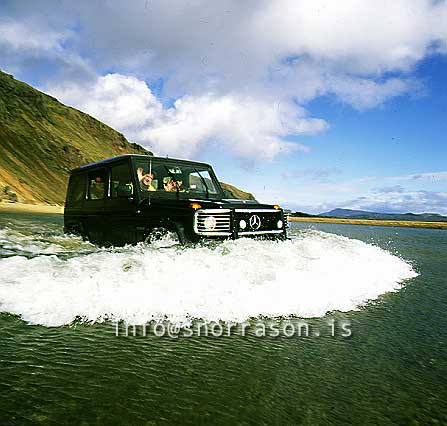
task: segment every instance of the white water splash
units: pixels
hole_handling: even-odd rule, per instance
[[[152,319],[166,318],[174,322],[185,322],[192,318],[200,318],[207,321],[241,321],[261,315],[271,317],[295,315],[303,317],[321,316],[332,310],[349,311],[386,292],[399,290],[404,280],[417,275],[408,263],[384,250],[357,240],[317,231],[304,231],[291,240],[283,242],[256,241],[245,239],[224,242],[213,247],[181,248],[177,247],[139,246],[113,250],[102,250],[65,259],[52,255],[40,255],[30,259],[22,256],[16,256],[0,259],[0,311],[17,314],[30,323],[57,326],[70,323],[78,316],[87,321],[100,321],[106,318],[126,320],[130,323],[143,323]]]

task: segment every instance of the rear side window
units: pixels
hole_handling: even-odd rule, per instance
[[[88,195],[87,200],[100,200],[105,198],[106,192],[106,186],[107,174],[105,169],[101,169],[88,173]]]
[[[127,188],[130,190],[132,195],[134,194],[134,187],[133,189],[132,179],[129,166],[127,163],[121,164],[115,166],[111,168],[111,198],[118,198],[120,193],[119,192],[120,190],[124,190]]]
[[[74,175],[70,177],[67,199],[67,205],[72,206],[76,206],[81,204],[85,196],[85,175]]]

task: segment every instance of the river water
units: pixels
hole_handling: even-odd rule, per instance
[[[254,241],[247,239],[182,248],[167,240],[148,245],[103,249],[63,233],[61,216],[0,215],[0,425],[42,424],[111,425],[205,424],[216,425],[344,425],[447,424],[447,233],[443,230],[293,223],[289,242]]]

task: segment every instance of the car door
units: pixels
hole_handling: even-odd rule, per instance
[[[136,242],[136,213],[137,207],[135,193],[135,187],[130,169],[129,161],[125,161],[111,166],[109,169],[110,177],[109,192],[105,202],[104,216],[105,232],[104,238],[108,243],[116,245],[122,245]]]
[[[99,168],[89,172],[88,177],[86,198],[84,203],[83,210],[85,214],[86,229],[85,230],[87,236],[90,241],[96,243],[103,243],[104,233],[104,205],[108,184],[107,185],[108,177],[106,168]]]

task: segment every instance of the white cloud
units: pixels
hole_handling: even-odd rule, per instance
[[[117,64],[157,76],[169,75],[167,89],[172,97],[211,91],[221,93],[248,91],[252,96],[260,92],[281,92],[287,97],[295,96],[319,80],[310,98],[332,92],[346,102],[360,108],[373,107],[396,95],[412,90],[413,86],[404,78],[382,79],[389,72],[409,72],[416,63],[435,50],[440,51],[447,41],[447,3],[424,0],[373,0],[336,2],[325,0],[306,1],[302,0],[252,1],[244,2],[229,0],[220,2],[193,1],[186,4],[166,1],[96,4],[80,11],[85,26],[82,48],[90,51],[94,58],[106,67]],[[280,78],[271,78],[271,72],[281,70]],[[299,72],[302,65],[307,66],[309,73]],[[88,48],[93,41],[94,51]]]
[[[161,114],[162,106],[145,83],[134,77],[117,74],[108,74],[91,83],[83,85],[77,84],[66,84],[50,87],[50,93],[64,102],[79,108],[93,116],[120,130],[135,134],[147,125],[154,121],[155,117]]]
[[[0,69],[19,75],[19,79],[30,75],[34,83],[37,75],[50,75],[53,80],[73,81],[85,81],[93,78],[97,75],[87,60],[69,46],[76,42],[76,33],[68,28],[60,27],[53,27],[41,19],[37,19],[33,16],[22,21],[9,18],[0,18]]]
[[[375,107],[390,98],[413,90],[414,86],[405,74],[411,71],[416,63],[434,51],[447,53],[447,5],[446,1],[416,0],[345,0],[341,2],[325,0],[299,0],[253,1],[224,0],[219,2],[196,0],[187,3],[164,0],[121,2],[91,2],[85,1],[61,3],[55,11],[54,2],[41,0],[38,7],[14,7],[10,14],[18,29],[29,26],[23,22],[47,22],[48,26],[42,33],[20,38],[13,43],[43,43],[48,39],[48,46],[54,45],[67,28],[76,28],[71,48],[96,65],[99,75],[111,69],[125,74],[130,73],[146,79],[165,78],[165,95],[176,99],[188,95],[198,96],[211,92],[219,96],[240,92],[252,98],[280,93],[285,100],[297,96],[305,100],[331,93],[357,108]],[[386,79],[388,72],[403,74]],[[9,39],[15,40],[14,31],[10,30]]]
[[[325,0],[302,1],[290,0],[267,2],[265,7],[258,10],[253,21],[256,35],[262,37],[262,42],[270,49],[277,52],[278,56],[291,55],[297,56],[307,55],[316,60],[341,64],[348,72],[362,74],[379,74],[387,71],[407,69],[417,61],[423,58],[435,40],[445,40],[446,35],[445,26],[439,16],[446,16],[447,8],[444,2],[433,2],[429,0],[395,0],[391,2],[386,0],[347,0],[340,2]]]
[[[415,65],[433,52],[447,53],[447,2],[426,0],[347,0],[341,1],[307,0],[224,0],[217,2],[194,0],[186,3],[167,0],[142,0],[129,2],[85,1],[60,3],[56,9],[52,0],[41,0],[37,6],[12,2],[2,10],[4,18],[0,22],[0,65],[45,74],[51,69],[52,81],[40,85],[65,101],[88,112],[122,131],[127,137],[145,145],[160,153],[195,155],[204,144],[212,142],[225,145],[227,150],[240,157],[272,158],[279,153],[305,147],[286,141],[287,136],[322,131],[328,126],[324,121],[307,117],[303,105],[320,96],[330,95],[358,109],[375,108],[393,97],[415,92],[421,85],[410,75]],[[164,80],[160,98],[156,98],[144,81]],[[167,99],[175,101],[172,107],[163,107]]]
[[[17,50],[21,49],[42,50],[59,49],[62,42],[68,38],[71,34],[71,32],[66,30],[56,31],[43,27],[39,26],[32,22],[27,23],[13,20],[0,20],[0,45]]]
[[[446,172],[431,173],[413,174],[400,177],[397,179],[393,177],[370,177],[348,180],[339,180],[334,178],[327,182],[309,181],[304,185],[297,185],[285,187],[281,185],[268,187],[264,190],[257,188],[248,188],[251,192],[256,194],[262,202],[275,202],[293,210],[317,214],[337,208],[346,208],[379,212],[402,213],[412,212],[417,213],[432,212],[447,215],[447,193],[443,187],[438,190],[437,181],[447,179]],[[405,187],[400,185],[386,186],[392,180],[400,180],[405,181]],[[424,186],[418,188],[420,179],[423,179]]]
[[[343,78],[333,78],[328,81],[328,92],[334,93],[343,101],[360,110],[370,108],[376,107],[383,104],[388,99],[405,94],[412,88],[418,90],[418,84],[412,80],[406,79],[391,78],[382,83],[375,82],[375,81],[363,78],[358,78],[347,77]]]
[[[425,180],[433,182],[442,181],[447,181],[447,171],[440,172],[431,172],[419,173],[401,176],[392,177],[388,178],[389,180],[402,181],[418,181]]]
[[[224,144],[227,150],[241,157],[271,159],[278,154],[298,149],[307,150],[303,145],[282,141],[282,137],[292,134],[315,133],[326,129],[326,123],[322,120],[305,117],[305,112],[295,105],[289,104],[281,106],[273,102],[234,95],[218,96],[210,94],[198,97],[188,96],[176,101],[173,108],[168,109],[163,116],[156,122],[154,127],[147,128],[141,135],[143,140],[151,141],[161,149],[165,150],[169,147],[175,151],[179,152],[189,147],[189,154],[193,155],[200,145],[206,142],[211,141]]]
[[[421,191],[409,190],[397,192],[376,194],[373,196],[369,194],[347,202],[343,203],[343,207],[345,207],[362,210],[396,213],[432,213],[447,214],[447,192],[442,192],[419,190]]]
[[[385,213],[435,213],[447,215],[447,192],[437,191],[410,190],[406,189],[399,191],[382,192],[382,193],[364,191],[359,188],[352,188],[352,192],[348,194],[343,191],[335,196],[328,192],[324,192],[314,187],[308,189],[307,193],[299,191],[292,193],[282,193],[274,192],[270,194],[265,194],[262,199],[269,202],[274,201],[294,211],[300,211],[315,214],[326,212],[336,208],[344,208]],[[313,189],[315,192],[320,191],[317,198],[309,192]],[[325,203],[320,201],[325,199]]]
[[[256,158],[271,159],[278,154],[298,149],[307,150],[303,145],[282,140],[283,136],[314,133],[325,130],[327,126],[324,120],[308,118],[304,109],[292,103],[280,103],[229,94],[224,96],[218,96],[211,93],[200,96],[186,96],[177,100],[171,108],[164,108],[160,101],[155,97],[145,82],[133,77],[116,74],[108,74],[87,85],[63,85],[50,88],[50,93],[64,102],[74,106],[96,117],[123,132],[131,139],[153,150],[160,155],[177,155],[193,157],[204,144],[212,142],[224,144],[227,150],[242,158]]]

